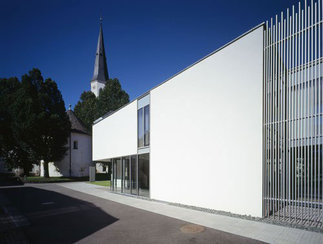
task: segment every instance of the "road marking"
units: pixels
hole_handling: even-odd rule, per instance
[[[53,202],[44,202],[40,204],[44,205],[50,205],[55,203]]]
[[[74,206],[61,208],[57,208],[48,210],[38,211],[26,214],[27,217],[31,219],[35,219],[52,216],[66,214],[76,212],[89,210],[89,209],[93,208],[92,206],[84,205],[77,205],[79,206]]]

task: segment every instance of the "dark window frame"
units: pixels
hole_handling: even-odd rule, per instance
[[[73,142],[73,149],[77,150],[78,148],[78,142],[79,141],[75,140]]]

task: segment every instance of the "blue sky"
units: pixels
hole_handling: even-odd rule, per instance
[[[88,1],[72,0],[60,1],[10,0],[6,1],[0,0],[0,77],[8,77],[15,76],[19,78],[34,67],[39,68],[45,78],[50,77],[56,81],[63,95],[66,107],[70,104],[74,107],[83,91],[90,91],[90,79],[92,79],[95,54],[99,29],[99,15],[103,16],[103,28],[109,73],[110,77],[119,79],[124,89],[128,92],[131,100],[135,98],[191,64],[257,25],[290,7],[299,1],[278,0],[266,1],[244,0],[219,1],[199,0],[129,1],[122,0],[114,1]]]

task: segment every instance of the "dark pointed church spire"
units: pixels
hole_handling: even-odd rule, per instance
[[[105,83],[109,78],[107,65],[105,52],[104,45],[103,33],[102,26],[102,17],[100,17],[100,30],[99,34],[97,47],[95,61],[93,77],[91,81],[97,81],[101,83]]]

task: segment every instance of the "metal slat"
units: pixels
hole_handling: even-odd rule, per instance
[[[307,207],[307,200],[308,192],[307,187],[306,180],[308,177],[307,170],[308,166],[308,162],[307,157],[308,159],[307,140],[307,118],[306,120],[307,112],[307,106],[306,108],[307,100],[307,95],[306,97],[307,89],[307,70],[303,68],[304,86],[304,102],[303,100],[304,106],[304,156],[304,202],[305,202],[304,206]],[[305,27],[304,36],[304,62],[306,65],[308,61],[307,48],[308,43],[307,34],[308,30],[307,11],[307,1],[305,0],[304,13],[304,29]]]
[[[265,215],[274,218],[286,220],[290,222],[323,227],[322,222],[322,192],[323,184],[321,180],[322,162],[322,135],[321,113],[322,107],[321,101],[322,95],[320,78],[322,74],[321,68],[322,56],[322,0],[314,4],[313,0],[309,6],[306,1],[303,10],[299,2],[297,14],[293,5],[291,16],[288,9],[284,20],[283,12],[278,22],[278,15],[267,24],[264,37],[264,83],[265,94],[264,99],[264,136],[264,151],[266,155],[264,159],[264,185],[264,205]]]
[[[298,69],[300,62],[300,34],[296,34],[296,63],[295,67],[297,67],[296,71],[295,69],[296,75],[296,126],[296,159],[295,163],[296,165],[295,170],[296,168],[296,175],[295,173],[296,179],[296,199],[295,197],[296,202],[298,202],[300,193],[299,190],[299,178],[298,174],[299,166],[299,156],[300,158],[299,151],[300,146],[299,143],[299,133],[300,135],[299,130],[300,128],[299,123],[300,115],[299,117],[299,112],[300,102],[299,104],[300,96],[300,73]],[[299,28],[300,30],[300,2],[299,4],[298,11],[299,11],[296,15],[296,33],[300,33]],[[296,210],[296,216],[298,216],[299,208],[297,203]]]
[[[265,67],[265,85],[266,89],[265,104],[265,117],[266,115],[265,122],[266,123],[265,130],[265,140],[266,154],[265,165],[266,173],[265,171],[266,179],[266,189],[265,196],[268,197],[269,191],[269,182],[268,178],[269,172],[269,133],[269,123],[268,116],[269,118],[268,110],[269,104],[268,106],[269,92],[268,76],[269,74],[269,62],[266,62],[269,58],[269,49],[266,48],[265,50],[265,63],[264,61]],[[268,21],[266,22],[265,41],[265,47],[267,47],[269,42],[269,28]],[[267,199],[265,203],[265,214],[268,218],[269,216],[269,200]]]
[[[287,150],[286,131],[287,127],[286,114],[286,77],[288,69],[288,67],[286,67],[286,20],[284,19],[282,14],[283,28],[283,39],[284,37],[283,46],[283,56],[284,70],[283,77],[284,81],[283,90],[283,103],[284,103],[282,107],[283,109],[283,115],[284,125],[283,129],[284,153],[283,175],[283,181],[284,185],[283,192],[283,210],[284,208],[283,214],[283,218],[285,221],[286,211],[286,174]]]
[[[292,163],[291,165],[292,157],[292,139],[292,124],[291,120],[292,116],[292,109],[291,105],[292,101],[291,92],[292,94],[291,76],[289,75],[289,71],[288,72],[288,117],[289,123],[288,121],[288,126],[289,134],[288,132],[289,142],[289,159],[288,163],[289,167],[288,175],[289,181],[289,189],[288,193],[289,197],[289,221],[291,221],[291,212],[292,208],[291,204],[292,190],[292,174],[291,176],[292,170]],[[289,42],[289,47],[288,60],[289,60],[288,64],[288,68],[290,71],[291,65],[291,61],[292,54],[291,56],[292,46],[292,40],[290,37]],[[289,36],[291,36],[292,32],[292,19],[290,15],[289,14],[289,9],[287,9],[287,22],[289,19]]]
[[[280,174],[280,183],[281,181],[280,188],[280,211],[285,208],[284,207],[284,180],[283,182],[284,176],[283,178],[284,170],[284,161],[285,163],[284,156],[284,144],[285,146],[284,139],[284,128],[285,120],[283,115],[284,97],[284,66],[283,68],[284,62],[284,51],[283,47],[284,41],[280,42],[280,61],[281,59],[280,66],[280,74],[281,72],[280,79],[280,88],[281,86],[280,93],[280,115],[281,113],[280,120],[280,142],[281,140],[280,147],[280,168],[279,166]],[[281,12],[281,37],[280,35],[281,40],[284,40],[284,23],[283,12]]]
[[[318,185],[319,189],[319,196],[318,194],[319,202],[321,198],[321,205],[319,208],[319,212],[321,208],[321,207],[323,204],[321,197],[321,189],[323,189],[323,185],[320,185],[321,179],[321,169],[322,171],[321,163],[322,165],[321,159],[322,161],[321,155],[322,151],[321,146],[322,141],[321,139],[322,133],[320,121],[321,121],[321,108],[322,110],[321,103],[321,79],[320,77],[322,77],[321,63],[319,63],[319,82],[318,88],[319,92],[318,94],[319,104],[319,124],[318,128],[319,140],[319,149],[318,160],[319,164],[318,165],[319,167],[318,172],[319,170],[318,178],[319,176],[319,181]],[[319,25],[318,36],[318,44],[319,42],[318,48],[319,58],[322,58],[321,49],[321,33],[322,25]],[[318,1],[318,17],[319,21],[323,20],[320,18],[322,17],[321,12],[321,5],[323,6],[321,3],[321,1]],[[322,218],[321,216],[320,222],[322,222]],[[321,184],[323,184],[323,179],[322,182]]]
[[[313,95],[314,90],[313,77],[313,66],[311,69],[311,80],[310,78],[311,86],[311,99],[310,106],[311,118],[310,122],[311,126],[310,134],[311,146],[311,178],[310,176],[311,184],[311,215],[313,215],[313,198],[314,194],[313,181],[313,151],[314,153],[313,146],[313,111]],[[313,0],[311,0],[311,61],[313,61],[313,46],[314,48],[313,39]]]
[[[271,82],[272,68],[272,55],[271,46],[268,50],[268,70],[269,68],[268,81],[268,121],[268,146],[269,150],[268,155],[268,182],[269,186],[268,190],[269,204],[269,212],[273,211],[272,210],[272,203],[270,199],[271,195],[272,180],[271,179],[271,163],[272,159],[271,155],[272,151],[271,144],[271,118],[271,103],[270,103],[272,91],[271,89],[271,85],[270,80]],[[268,36],[269,34],[268,42],[272,43],[272,24],[268,30]]]
[[[293,34],[291,38],[292,40],[292,45],[291,60],[292,58],[291,65],[291,69],[294,70],[292,74],[292,87],[291,98],[292,96],[291,102],[292,110],[291,108],[292,114],[292,164],[292,200],[295,200],[295,172],[295,165],[296,167],[295,160],[295,153],[296,155],[295,146],[295,118],[295,92],[296,94],[295,85],[295,35]],[[295,33],[295,9],[293,5],[292,8],[292,33]],[[295,201],[292,201],[292,214],[293,212],[294,214],[296,205]]]
[[[275,134],[275,149],[274,147],[275,153],[275,171],[274,169],[275,177],[275,211],[278,211],[279,207],[278,192],[278,172],[277,174],[278,169],[278,165],[279,159],[278,151],[279,146],[278,129],[279,123],[277,123],[279,118],[278,117],[278,92],[279,94],[278,87],[278,78],[279,80],[278,71],[278,43],[278,35],[279,31],[278,26],[278,15],[276,15],[275,28],[275,67],[274,65],[275,69],[274,75],[275,74],[274,84],[275,90],[274,96],[275,101],[274,106],[275,114],[274,118],[275,122],[274,124],[275,130],[274,128]],[[279,215],[278,218],[279,220]]]
[[[314,93],[314,103],[313,110],[314,108],[313,119],[313,123],[314,129],[313,127],[314,137],[314,154],[313,158],[314,160],[314,200],[317,204],[317,171],[316,154],[317,150],[316,149],[317,145],[316,136],[316,124],[317,106],[316,108],[317,100],[316,90],[317,88],[317,81],[316,77],[317,73],[316,74],[317,54],[317,42],[316,37],[317,31],[317,26],[315,26],[314,29],[314,56],[315,64],[313,72],[314,72],[314,87],[313,85]],[[316,15],[317,9],[317,4],[315,1],[314,8],[314,23],[317,23],[317,13]],[[317,221],[318,217],[317,215],[315,221]],[[315,203],[315,208],[318,206]]]
[[[310,93],[309,68],[308,63],[309,65],[310,55],[310,32],[311,31],[307,30],[307,63],[306,74],[307,94],[306,102],[307,108],[307,116],[306,123],[307,123],[306,127],[307,133],[306,137],[307,153],[307,204],[307,208],[310,209],[310,180],[310,145],[309,141],[310,141],[309,137],[310,131],[310,108],[309,104],[310,100]],[[310,25],[310,9],[306,4],[307,12],[307,22],[308,28]]]
[[[277,125],[277,148],[276,146],[277,154],[276,168],[277,182],[277,197],[278,201],[277,203],[278,221],[280,218],[280,211],[281,207],[280,194],[281,193],[280,188],[281,184],[280,179],[280,173],[281,153],[281,139],[280,141],[281,133],[281,119],[280,115],[281,109],[280,110],[281,100],[281,95],[280,97],[281,91],[281,62],[280,43],[278,43],[278,42],[281,38],[281,27],[280,22],[277,23],[278,19],[278,16],[276,16],[276,24],[278,24],[277,47],[276,49],[277,61],[277,77],[276,81],[277,93],[276,91],[277,99],[277,104],[276,108],[277,108],[276,118],[278,122]]]
[[[304,120],[304,111],[303,107],[304,103],[304,72],[302,71],[300,75],[301,75],[300,80],[301,78],[301,86],[300,93],[301,91],[300,97],[301,101],[300,102],[301,105],[300,110],[300,114],[301,120],[300,127],[301,133],[300,131],[301,146],[300,150],[301,166],[301,221],[303,221],[304,208],[303,207],[304,202],[303,193],[304,184],[303,183],[303,175],[304,163],[303,156],[304,142],[303,138],[304,138],[303,130],[304,126],[303,124]],[[301,28],[302,32],[301,37],[301,67],[304,67],[304,49],[303,51],[304,43],[304,31],[303,33],[304,27],[304,12],[302,9],[301,14]]]
[[[274,111],[273,105],[274,99],[274,88],[273,84],[274,76],[274,54],[273,49],[274,51],[274,46],[271,46],[271,79],[270,83],[271,87],[271,98],[270,107],[271,120],[270,118],[271,124],[270,126],[271,130],[271,144],[270,142],[271,148],[271,160],[270,164],[271,178],[271,192],[270,196],[272,200],[271,201],[271,210],[273,213],[275,212],[273,196],[274,196],[274,176],[273,172],[274,154],[274,123],[273,125],[274,119],[273,120],[274,116],[273,110]],[[273,19],[271,19],[271,39],[273,43],[274,41],[274,32]]]
[[[302,45],[301,41],[302,29],[301,23],[302,25],[301,18],[301,5],[299,1],[299,8],[298,12],[299,16],[298,21],[298,27],[299,31],[298,40],[299,45],[298,50],[298,89],[298,140],[298,167],[297,171],[298,179],[298,197],[299,207],[298,205],[300,220],[302,223],[302,206],[301,202],[302,198],[301,195],[302,185],[301,176],[300,176],[302,164],[301,155],[301,150],[302,146],[301,142],[301,123],[302,119],[301,112],[301,105],[302,99],[301,101],[302,88],[301,69],[301,65],[302,61],[301,58],[302,54],[301,49]]]

